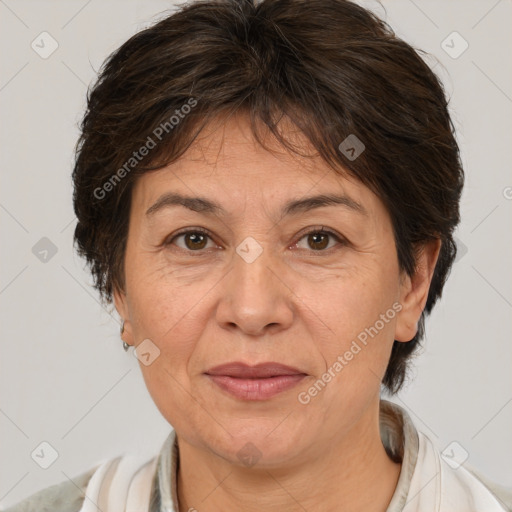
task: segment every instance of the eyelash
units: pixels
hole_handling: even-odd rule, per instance
[[[322,226],[323,227],[316,227],[306,232],[301,234],[299,238],[291,245],[293,246],[297,245],[303,238],[311,234],[325,234],[335,239],[339,245],[344,246],[348,245],[347,240],[336,233]],[[206,236],[212,240],[213,240],[211,233],[207,230],[203,228],[187,228],[173,235],[162,244],[165,246],[170,246],[179,237],[188,234],[200,234]],[[334,250],[338,249],[340,248],[332,247],[328,249],[314,250],[312,249],[308,251],[319,255],[320,253],[329,254]],[[207,250],[203,249],[194,251],[177,247],[177,249],[189,253],[199,253],[196,255],[202,255]],[[297,249],[300,250],[309,250],[307,249]]]

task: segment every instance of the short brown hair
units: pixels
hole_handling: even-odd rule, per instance
[[[452,234],[459,221],[459,202],[465,178],[442,84],[414,48],[395,36],[391,28],[371,12],[348,0],[264,0],[260,3],[246,0],[204,0],[184,5],[154,25],[134,35],[106,60],[95,83],[88,93],[88,105],[81,126],[73,174],[75,211],[78,221],[74,234],[79,254],[86,258],[103,301],[111,302],[114,289],[124,290],[123,262],[128,230],[131,192],[137,176],[175,161],[186,151],[208,121],[223,113],[245,112],[250,118],[253,132],[259,143],[258,125],[267,126],[282,145],[292,151],[297,151],[276,126],[282,116],[287,116],[306,136],[317,153],[337,172],[351,174],[377,194],[388,210],[392,221],[400,269],[412,276],[418,249],[428,240],[439,238],[442,244],[425,308],[415,337],[407,343],[395,341],[383,383],[392,394],[403,386],[408,360],[424,335],[424,319],[439,298],[457,251]],[[355,135],[367,148],[355,159],[348,158],[338,147],[349,135]],[[139,148],[150,146],[150,137],[154,144],[144,158],[133,159]]]

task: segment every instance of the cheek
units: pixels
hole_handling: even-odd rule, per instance
[[[139,290],[135,300],[132,304],[132,311],[134,320],[133,329],[136,344],[146,338],[151,339],[158,347],[161,353],[172,368],[176,370],[178,362],[183,362],[188,360],[203,327],[198,315],[201,315],[201,294],[199,289],[161,286],[150,286],[145,291]]]
[[[380,269],[361,268],[356,271],[328,281],[328,286],[323,288],[322,294],[311,288],[307,296],[311,297],[311,307],[321,304],[321,313],[326,324],[337,334],[341,335],[344,340],[353,339],[366,328],[374,325],[379,319],[381,314],[385,314],[388,309],[392,307],[398,296],[398,290],[392,270],[384,271]],[[389,331],[391,327],[390,321],[378,330]]]
[[[146,337],[157,340],[161,340],[172,337],[172,333],[181,328],[183,323],[190,317],[194,317],[197,307],[208,290],[210,278],[206,275],[194,276],[197,272],[192,268],[179,268],[171,266],[163,254],[147,252],[136,248],[131,252],[136,255],[126,261],[127,284],[128,294],[131,298],[130,305],[131,315],[133,319],[136,341],[142,337]]]
[[[156,345],[159,352],[158,356],[149,366],[139,363],[148,390],[164,416],[169,417],[165,407],[181,407],[180,389],[188,388],[187,368],[203,326],[196,318],[201,308],[199,303],[203,294],[198,286],[191,287],[185,285],[178,280],[164,279],[159,271],[153,271],[150,265],[142,265],[137,268],[131,267],[131,279],[127,283],[131,322],[135,346],[147,338]]]
[[[332,403],[338,403],[342,396],[344,400],[370,393],[380,390],[380,382],[386,369],[394,339],[395,326],[397,311],[400,307],[397,301],[398,293],[394,271],[391,267],[385,271],[379,268],[361,269],[357,272],[332,280],[330,285],[324,290],[328,293],[322,295],[310,290],[311,304],[313,308],[321,305],[318,314],[331,333],[327,339],[317,342],[327,365],[327,372],[336,377],[331,379],[334,385],[329,384],[327,396],[332,393]]]
[[[360,416],[368,405],[380,391],[381,384],[388,362],[394,338],[394,327],[396,315],[393,299],[394,294],[382,289],[377,293],[373,283],[366,283],[366,287],[349,286],[330,288],[330,301],[324,303],[322,319],[332,332],[326,340],[317,338],[315,342],[325,361],[326,368],[324,372],[315,376],[302,391],[301,403],[307,402],[306,409],[310,415],[317,416],[334,433],[343,427],[347,427]]]
[[[175,282],[171,287],[168,282],[160,280],[155,281],[140,279],[138,287],[133,289],[135,299],[131,304],[131,310],[134,318],[133,329],[136,344],[147,337],[158,347],[159,355],[150,365],[139,364],[148,391],[163,416],[174,426],[181,426],[181,421],[185,422],[184,429],[189,422],[205,423],[204,410],[199,404],[201,397],[196,395],[191,387],[190,372],[190,363],[194,356],[198,341],[204,328],[204,321],[198,317],[204,314],[204,305],[201,301],[202,295],[197,287],[181,287]],[[191,393],[195,396],[196,402],[191,399]]]

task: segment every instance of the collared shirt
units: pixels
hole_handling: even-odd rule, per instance
[[[417,431],[408,413],[396,404],[381,399],[380,408],[380,431],[383,444],[389,456],[393,459],[401,462],[400,476],[395,490],[386,512],[495,512],[512,511],[512,489],[506,489],[488,482],[478,476],[464,464],[456,445],[442,456],[427,436]],[[68,482],[64,482],[42,490],[4,512],[120,512],[178,512],[177,478],[179,463],[179,451],[174,429],[166,439],[158,455],[143,463],[135,457],[123,456],[109,460]]]

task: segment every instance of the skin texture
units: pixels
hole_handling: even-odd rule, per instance
[[[415,335],[441,244],[437,240],[426,245],[418,259],[418,270],[412,278],[400,273],[390,218],[380,199],[358,181],[335,173],[317,156],[307,158],[291,155],[268,135],[265,142],[274,151],[267,151],[254,141],[246,118],[239,115],[209,126],[179,161],[139,178],[133,191],[125,264],[125,289],[115,291],[115,305],[125,324],[123,340],[134,346],[149,338],[161,352],[150,365],[140,364],[146,385],[157,407],[177,432],[180,455],[178,486],[180,512],[193,507],[199,511],[300,511],[384,511],[396,488],[400,467],[387,456],[380,439],[378,414],[380,387],[394,339],[406,342]],[[265,401],[249,401],[236,398],[220,389],[205,373],[209,368],[232,360],[255,364],[272,361],[296,367],[307,375],[298,385]],[[307,404],[299,403],[298,394],[308,390],[350,347],[353,340],[396,304],[402,308]],[[329,193],[345,194],[364,207],[366,215],[341,205],[326,206],[283,217],[280,209],[290,200]],[[208,214],[173,205],[146,216],[146,211],[167,191],[204,197],[222,204],[225,214]],[[248,237],[255,239],[263,251],[251,264],[244,260],[235,250]],[[175,236],[183,227],[208,229],[209,237]],[[248,442],[256,460],[255,465],[244,464],[237,455]],[[307,148],[307,141],[284,124],[293,139]],[[326,238],[307,236],[323,230],[335,232]]]

